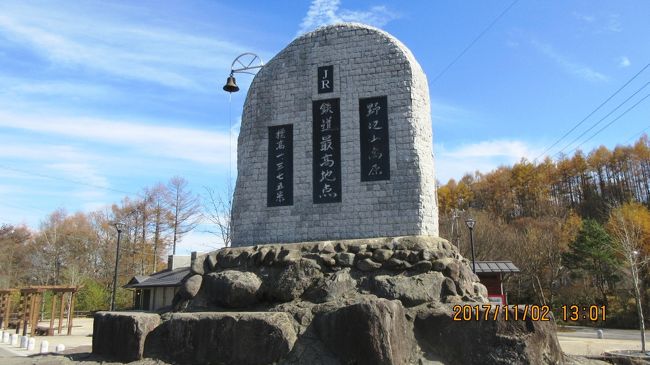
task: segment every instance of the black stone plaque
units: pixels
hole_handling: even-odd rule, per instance
[[[332,65],[328,66],[318,67],[318,73],[317,71],[318,81],[318,94],[324,93],[328,93],[333,92],[334,88],[333,67]]]
[[[341,202],[341,177],[340,154],[340,106],[339,99],[322,100],[313,101],[313,199],[314,203],[324,203]]]
[[[268,155],[268,164],[267,169],[268,173],[267,186],[267,205],[268,207],[293,205],[293,129],[291,124],[286,125],[274,126],[268,127],[269,136]]]
[[[361,181],[369,181],[390,180],[389,136],[388,124],[387,101],[387,96],[379,96],[381,97],[364,98],[359,100],[360,130]]]

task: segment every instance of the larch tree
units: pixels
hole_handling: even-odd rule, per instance
[[[623,257],[627,268],[632,279],[633,293],[635,300],[639,327],[641,335],[641,351],[645,353],[645,330],[641,291],[642,284],[641,280],[640,271],[648,262],[648,256],[647,252],[644,248],[650,240],[650,212],[644,207],[637,203],[627,203],[611,211],[607,228],[615,242],[615,248]]]
[[[205,187],[206,195],[204,201],[206,205],[205,207],[206,217],[215,228],[207,231],[218,236],[221,240],[225,247],[229,247],[231,242],[232,203],[233,195],[232,186],[229,184],[225,192],[221,192],[209,187]]]
[[[172,232],[172,254],[175,255],[177,243],[181,240],[183,236],[192,230],[198,225],[201,215],[201,206],[199,197],[191,192],[188,188],[188,183],[183,177],[175,176],[167,183],[168,195],[169,219]]]

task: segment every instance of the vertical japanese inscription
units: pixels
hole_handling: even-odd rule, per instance
[[[326,66],[318,67],[317,71],[318,83],[318,94],[324,93],[328,93],[333,92],[334,88],[333,77],[333,66]]]
[[[267,200],[267,207],[293,205],[293,129],[291,124],[285,125],[268,127],[269,136],[268,155],[268,159]]]
[[[389,136],[388,125],[387,100],[386,96],[359,99],[360,126],[361,181],[369,181],[390,180]]]
[[[340,154],[340,106],[339,99],[322,100],[313,101],[313,203],[324,203],[341,202],[341,177]]]

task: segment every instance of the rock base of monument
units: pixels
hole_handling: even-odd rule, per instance
[[[145,356],[181,364],[529,364],[557,364],[563,361],[553,322],[532,321],[521,313],[516,317],[511,308],[509,314],[487,315],[487,291],[472,272],[467,261],[445,240],[435,237],[401,237],[390,238],[225,248],[197,258],[176,297],[170,312],[160,315],[160,324],[151,330],[149,314],[119,313],[98,313],[92,352],[107,355],[118,327],[133,337],[131,342],[145,345],[127,347],[132,353],[120,355],[119,359],[134,359]],[[454,305],[469,306],[475,313],[469,318],[455,315]],[[131,327],[117,325],[125,322],[134,323]],[[131,328],[147,328],[140,332]]]

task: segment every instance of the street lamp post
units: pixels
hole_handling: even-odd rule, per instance
[[[114,225],[118,233],[117,242],[116,255],[114,275],[113,281],[113,285],[111,299],[110,310],[113,311],[115,310],[115,306],[116,290],[117,285],[118,267],[119,263],[120,245],[121,234],[124,227],[124,224],[120,222],[115,222]]]
[[[473,273],[476,273],[475,256],[473,240],[473,229],[476,223],[476,221],[472,218],[468,218],[465,222],[470,232],[470,241],[472,260],[472,267]]]

